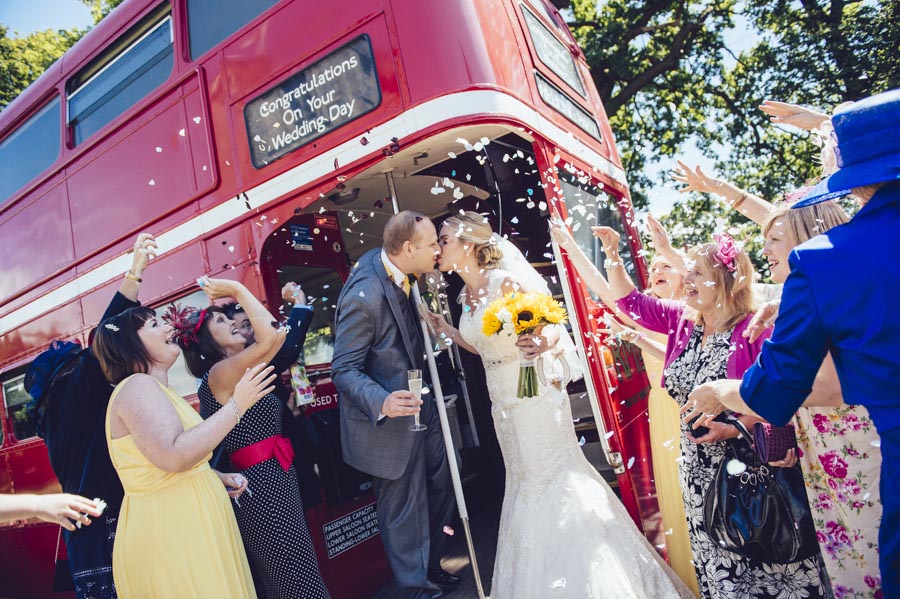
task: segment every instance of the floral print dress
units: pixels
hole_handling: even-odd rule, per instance
[[[838,408],[801,408],[794,417],[808,497],[822,553],[836,599],[880,599],[882,595],[878,555],[878,533],[882,510],[879,490],[881,463],[880,439],[866,409],[861,406],[844,405]]]
[[[757,562],[725,550],[712,541],[703,528],[703,509],[706,492],[717,471],[725,452],[727,441],[708,443],[697,445],[688,440],[689,425],[682,423],[680,477],[691,544],[701,597],[705,599],[808,599],[832,597],[823,561],[819,554],[802,561],[789,564],[776,564]],[[731,330],[711,335],[701,348],[703,326],[699,324],[694,327],[684,352],[666,368],[665,388],[679,405],[685,405],[689,392],[702,383],[726,378],[727,361],[732,350]]]

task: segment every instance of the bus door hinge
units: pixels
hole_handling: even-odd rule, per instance
[[[607,457],[609,464],[614,470],[617,475],[624,474],[625,470],[621,452],[607,452]]]

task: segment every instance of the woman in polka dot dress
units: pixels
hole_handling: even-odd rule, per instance
[[[277,397],[270,393],[240,418],[238,425],[226,436],[223,444],[232,464],[248,479],[248,490],[235,505],[235,512],[259,596],[270,599],[293,598],[311,599],[328,598],[329,594],[318,568],[315,552],[305,520],[303,506],[293,465],[293,451],[290,441],[282,435],[282,406]],[[284,333],[271,326],[272,317],[262,304],[241,284],[233,281],[202,278],[199,283],[212,300],[231,296],[242,306],[256,333],[256,342],[248,346],[234,323],[217,307],[177,314],[173,318],[189,371],[201,380],[199,396],[203,412],[211,414],[221,409],[232,409],[228,403],[236,383],[247,368],[270,361],[284,342]]]

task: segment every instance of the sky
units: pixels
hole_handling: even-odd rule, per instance
[[[85,27],[93,23],[88,6],[77,0],[0,0],[0,21],[10,29],[22,36],[44,29],[67,29],[73,27]]]
[[[67,29],[73,27],[85,27],[93,24],[88,6],[78,0],[0,0],[0,21],[21,37],[42,29]],[[661,216],[669,212],[674,204],[682,195],[676,189],[676,185],[672,182],[656,186],[650,193],[650,212],[656,216]],[[692,143],[688,143],[680,157],[689,164],[700,164],[707,173],[714,173],[713,162],[701,154]],[[728,41],[733,51],[739,52],[753,40],[748,40],[744,28],[736,27],[733,32],[743,31],[743,35],[733,34]],[[675,159],[665,159],[653,167],[653,171],[670,171],[676,167]]]

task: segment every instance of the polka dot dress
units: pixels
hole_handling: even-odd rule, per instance
[[[275,457],[241,471],[248,481],[248,489],[237,501],[233,501],[236,517],[259,596],[271,599],[309,599],[328,598],[329,594],[319,571],[314,549],[306,523],[294,467],[285,472]],[[269,394],[244,414],[240,422],[224,439],[225,450],[228,454],[269,437],[282,434],[281,403],[275,395]],[[207,375],[199,388],[199,399],[205,411],[211,415],[222,407],[214,398],[208,386]]]

